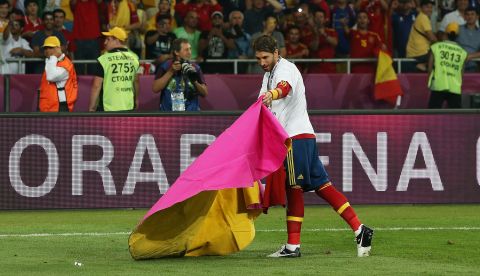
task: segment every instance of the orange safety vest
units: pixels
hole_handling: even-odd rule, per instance
[[[45,71],[42,76],[40,87],[39,104],[39,110],[42,112],[58,112],[59,108],[58,89],[56,83],[47,81]],[[69,111],[72,112],[77,99],[78,91],[78,85],[76,73],[73,64],[70,59],[66,57],[61,61],[57,62],[57,67],[62,67],[66,69],[69,75],[64,88],[65,90],[66,98]]]

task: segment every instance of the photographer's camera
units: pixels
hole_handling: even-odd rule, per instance
[[[182,60],[180,60],[181,66],[181,70],[182,74],[187,76],[188,78],[192,83],[199,80],[199,76],[192,64],[191,65],[188,61]]]

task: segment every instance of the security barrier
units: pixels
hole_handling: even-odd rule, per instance
[[[310,74],[304,76],[308,106],[309,110],[326,109],[387,109],[392,107],[387,103],[373,100],[374,75],[370,74]],[[258,97],[262,75],[205,75],[209,91],[208,97],[201,99],[200,104],[202,110],[245,110]],[[5,84],[0,86],[0,102],[7,98],[0,107],[3,111],[18,112],[33,112],[37,110],[37,92],[40,81],[40,75],[13,75],[9,76],[0,76],[0,82]],[[420,109],[427,108],[428,104],[429,93],[426,74],[400,74],[399,79],[405,94],[400,109]],[[153,75],[141,75],[140,80],[140,103],[139,110],[144,112],[153,111],[158,111],[160,95],[152,92]],[[79,91],[78,100],[75,107],[76,112],[87,112],[93,76],[79,76]],[[463,93],[467,95],[478,92],[480,85],[480,74],[465,74],[464,78]]]

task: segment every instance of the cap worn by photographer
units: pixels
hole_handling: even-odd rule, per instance
[[[50,36],[46,38],[42,47],[60,47],[61,45],[60,40],[55,36]]]
[[[211,18],[214,18],[216,16],[221,16],[219,17],[224,18],[223,13],[219,11],[216,11],[211,14]]]
[[[448,24],[445,30],[445,33],[449,34],[453,32],[453,34],[454,32],[457,36],[459,32],[459,24],[456,22],[452,22]]]
[[[102,35],[107,36],[115,37],[116,38],[121,41],[125,41],[126,40],[128,36],[124,29],[119,27],[115,27],[106,32],[102,32]]]

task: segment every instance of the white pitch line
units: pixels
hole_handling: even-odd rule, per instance
[[[44,237],[67,236],[104,236],[125,235],[129,235],[130,232],[87,232],[82,233],[78,232],[73,232],[71,233],[41,233],[19,234],[0,234],[0,238],[23,237]],[[449,231],[453,230],[470,231],[475,231],[480,230],[480,227],[378,227],[373,229],[377,231]],[[351,229],[345,228],[324,228],[322,229],[302,229],[303,232],[332,232],[351,231]],[[256,232],[282,232],[287,231],[284,229],[257,229]]]
[[[476,230],[480,230],[480,227],[371,227],[377,231],[439,231],[460,230],[467,231]],[[349,231],[353,231],[348,228],[324,228],[322,229],[302,229],[302,232],[332,232]],[[285,231],[285,229],[260,229],[256,232],[278,232]]]
[[[129,232],[105,232],[103,233],[95,232],[77,233],[73,232],[75,233],[40,233],[20,234],[0,234],[0,238],[19,237],[41,237],[62,236],[103,236],[122,235],[128,235],[131,233]]]

